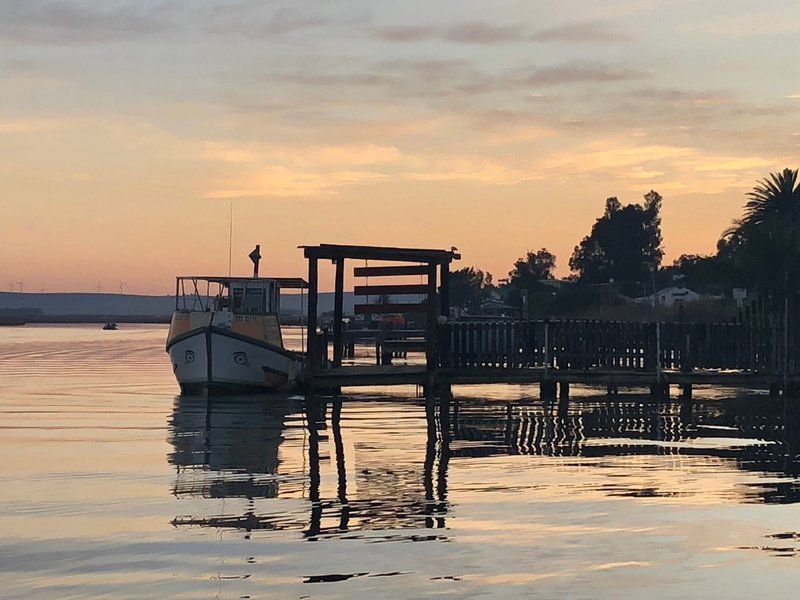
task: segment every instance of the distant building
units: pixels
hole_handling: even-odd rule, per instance
[[[481,304],[480,308],[481,312],[481,316],[504,317],[510,317],[515,316],[519,313],[519,309],[509,305],[499,300],[491,299]]]
[[[696,301],[703,297],[694,291],[684,287],[669,287],[658,291],[655,295],[651,295],[634,298],[633,301],[637,303],[641,303],[656,304],[668,307],[678,304]]]

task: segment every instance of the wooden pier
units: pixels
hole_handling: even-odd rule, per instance
[[[683,397],[691,397],[692,385],[708,384],[768,388],[773,395],[782,389],[790,397],[800,396],[799,336],[787,319],[755,322],[705,323],[580,320],[507,320],[492,322],[461,322],[449,320],[449,264],[460,257],[454,251],[354,246],[323,245],[304,248],[309,261],[308,366],[307,382],[310,389],[338,389],[352,386],[419,385],[440,391],[454,384],[539,383],[542,396],[568,396],[570,383],[603,386],[613,393],[622,386],[648,386],[654,395],[669,395],[669,385],[681,386]],[[422,335],[406,342],[400,339],[397,346],[409,355],[416,353],[420,359],[409,364],[381,364],[380,355],[373,364],[343,364],[345,339],[342,328],[342,304],[346,260],[379,261],[380,266],[357,266],[353,273],[356,278],[422,277],[423,283],[388,283],[355,285],[356,296],[380,296],[386,294],[419,294],[423,300],[415,304],[368,303],[355,306],[356,314],[424,313],[426,324]],[[318,260],[329,259],[335,264],[335,301],[332,348],[327,347],[329,339],[317,330]]]

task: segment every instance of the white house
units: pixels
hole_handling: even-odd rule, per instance
[[[695,301],[701,298],[701,295],[694,291],[684,287],[669,287],[659,290],[655,295],[651,295],[635,298],[633,301],[637,303],[647,303],[660,305],[670,307],[676,304]]]

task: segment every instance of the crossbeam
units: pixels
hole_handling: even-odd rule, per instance
[[[355,314],[386,314],[409,313],[423,313],[427,311],[429,307],[428,303],[399,303],[377,304],[354,305]]]
[[[427,275],[430,268],[426,265],[404,265],[402,266],[385,266],[363,267],[354,267],[354,277],[371,277],[392,276],[415,275]]]
[[[452,261],[460,259],[460,254],[455,250],[385,247],[340,245],[330,244],[321,244],[317,246],[303,246],[305,258],[330,259],[340,259],[338,258],[394,261],[405,262],[423,262],[435,264],[448,264]]]
[[[402,295],[421,294],[428,294],[428,286],[416,284],[395,284],[391,285],[376,285],[354,286],[354,294],[358,296],[372,296],[400,294]]]

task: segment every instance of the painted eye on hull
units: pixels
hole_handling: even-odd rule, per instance
[[[245,352],[237,352],[233,354],[233,359],[236,364],[243,365],[248,365],[249,363],[247,356]]]
[[[186,364],[193,363],[195,359],[195,355],[194,351],[190,350],[186,350],[185,353],[185,362]]]

